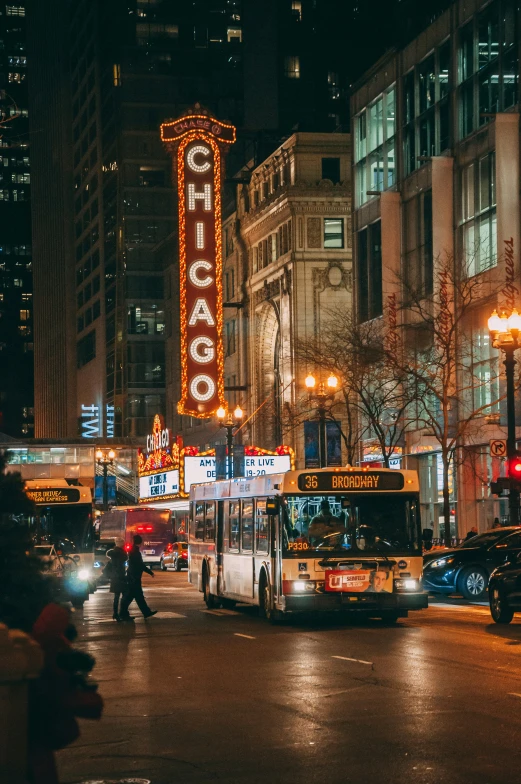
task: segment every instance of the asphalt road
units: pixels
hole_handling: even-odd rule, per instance
[[[81,739],[58,755],[62,784],[130,778],[165,784],[218,781],[223,783],[378,784],[501,784],[521,782],[521,614],[509,627],[494,626],[486,606],[470,606],[446,599],[389,627],[378,621],[308,620],[272,626],[257,617],[254,608],[208,611],[184,572],[144,576],[147,600],[160,614],[146,622],[139,617],[134,625],[111,621],[111,595],[100,589],[75,617],[80,635],[79,644],[97,657],[95,675],[106,703],[102,722],[83,721]]]

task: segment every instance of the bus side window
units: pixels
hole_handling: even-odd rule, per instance
[[[195,538],[199,540],[203,540],[204,536],[204,503],[196,503],[195,508],[195,521],[194,532]]]
[[[205,541],[211,542],[215,542],[215,502],[206,502],[205,521]]]
[[[253,552],[253,501],[249,500],[243,500],[242,505],[242,519],[241,524],[242,534],[242,551]]]
[[[266,512],[266,501],[256,501],[256,522],[255,526],[256,548],[256,552],[259,554],[267,554],[269,551],[269,518]]]
[[[229,502],[229,546],[230,550],[239,550],[240,513],[240,502]]]

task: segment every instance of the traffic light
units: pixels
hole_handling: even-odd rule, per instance
[[[506,489],[521,492],[521,454],[517,451],[516,454],[508,460],[508,487],[503,488]]]
[[[498,477],[497,480],[490,483],[490,489],[492,494],[500,496],[505,492],[508,492],[510,489],[510,483],[511,481],[509,477]]]

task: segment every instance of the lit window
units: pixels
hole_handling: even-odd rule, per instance
[[[21,309],[20,312],[20,321],[28,321],[30,318],[30,311],[27,309]]]
[[[344,223],[342,218],[324,218],[324,248],[344,248]]]
[[[114,86],[121,86],[121,80],[120,65],[118,64],[114,64],[113,67],[113,82]]]
[[[227,40],[230,44],[230,42],[242,42],[242,32],[241,28],[233,26],[235,27],[228,27],[227,32]]]
[[[22,325],[18,327],[18,329],[20,334],[25,336],[29,336],[31,334],[31,330],[29,326],[25,325]]]
[[[295,20],[300,22],[302,19],[302,4],[301,0],[292,0],[291,9],[292,7],[292,15]]]
[[[32,299],[32,293],[22,293],[21,299],[23,300],[21,301],[31,301]],[[0,299],[3,299],[3,295],[2,296],[1,294]]]
[[[23,285],[23,281],[20,279],[14,279],[13,281],[13,285],[16,287],[20,287],[20,289]]]
[[[25,15],[25,7],[21,6],[8,6],[10,5],[6,6],[6,15],[9,16],[15,16],[24,17]]]
[[[11,83],[21,83],[24,79],[25,81],[25,74],[24,74],[17,72],[9,72],[8,75],[8,81]]]
[[[300,78],[300,58],[297,56],[287,56],[285,59],[285,77],[290,78],[296,79]]]

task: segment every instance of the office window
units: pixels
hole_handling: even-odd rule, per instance
[[[300,78],[300,58],[297,56],[286,56],[284,64],[284,73],[287,78],[298,79]]]
[[[497,264],[497,235],[496,212],[495,171],[495,154],[491,152],[464,168],[461,175],[461,193],[462,197],[460,222],[461,228],[461,242],[468,274],[475,275]]]
[[[473,318],[471,352],[470,372],[472,377],[466,387],[471,390],[473,410],[481,409],[486,406],[483,411],[483,416],[499,410],[499,400],[500,396],[499,385],[499,360],[497,350],[492,347],[489,330],[485,327],[487,315],[479,311]]]
[[[21,6],[7,5],[6,8],[6,16],[14,16],[25,17],[25,7]]]
[[[458,44],[458,94],[457,98],[459,135],[462,139],[491,120],[496,112],[501,112],[517,103],[518,61],[513,32],[515,28],[512,6],[505,6],[501,10],[499,2],[493,2],[464,27],[460,32]]]
[[[27,309],[21,309],[19,312],[19,316],[21,321],[26,321],[30,319],[30,311]]]
[[[395,179],[394,173],[395,159],[395,90],[393,85],[375,101],[363,110],[355,120],[355,183],[356,205],[361,206],[370,198],[366,191],[381,191],[393,186]]]
[[[235,354],[236,350],[236,319],[229,320],[225,324],[225,356],[227,357]]]
[[[293,19],[299,23],[302,19],[302,0],[292,0],[291,5],[291,11]]]
[[[381,225],[379,220],[358,232],[357,243],[357,273],[358,315],[360,323],[382,315],[382,268],[381,245]]]
[[[85,337],[78,341],[77,346],[77,366],[80,368],[87,364],[96,357],[96,333],[94,329],[85,336]]]
[[[433,293],[433,256],[432,233],[432,191],[426,191],[404,203],[404,248],[403,269],[405,280],[410,292],[422,296],[427,296]]]
[[[344,223],[343,218],[324,218],[324,248],[344,248]]]
[[[322,158],[322,179],[327,179],[336,184],[340,182],[340,158]]]
[[[403,81],[404,109],[403,145],[404,174],[408,175],[426,162],[421,159],[440,154],[450,146],[449,89],[450,41],[447,40],[415,68],[406,74]]]

